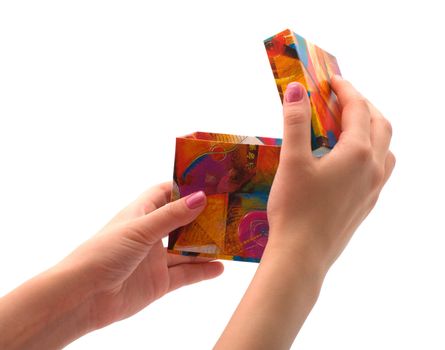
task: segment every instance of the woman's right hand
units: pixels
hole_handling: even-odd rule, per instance
[[[332,151],[321,158],[314,158],[311,153],[310,129],[311,117],[309,99],[303,86],[297,83],[290,84],[286,91],[284,106],[284,134],[279,167],[271,191],[268,203],[268,215],[270,227],[269,242],[265,250],[278,250],[277,254],[283,254],[283,250],[288,251],[294,256],[298,253],[325,273],[341,253],[356,229],[373,208],[384,185],[390,176],[395,165],[395,157],[389,149],[392,132],[391,125],[375,107],[366,99],[347,81],[335,75],[332,80],[332,87],[338,98],[342,112],[342,132],[337,144]]]
[[[279,165],[268,200],[269,239],[257,271],[242,300],[214,349],[289,349],[318,297],[324,277],[331,265],[343,250],[355,230],[374,206],[382,188],[390,176],[395,164],[395,157],[389,150],[391,127],[388,121],[348,82],[339,77],[333,77],[332,86],[339,100],[342,111],[342,133],[336,146],[330,153],[320,158],[315,158],[311,152],[311,106],[304,87],[296,82],[287,87],[284,104],[284,132]]]

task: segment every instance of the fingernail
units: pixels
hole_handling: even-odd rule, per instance
[[[298,102],[303,98],[305,91],[304,87],[300,84],[295,82],[293,82],[288,85],[286,90],[285,95],[286,102],[291,102],[289,103]]]
[[[195,209],[201,206],[205,203],[206,197],[205,193],[202,191],[198,191],[188,196],[185,201],[188,208],[191,209]]]
[[[344,79],[340,76],[342,75],[336,74],[334,74],[331,78],[331,80],[341,80]]]

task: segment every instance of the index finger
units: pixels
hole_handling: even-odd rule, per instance
[[[134,204],[143,208],[144,214],[147,214],[157,209],[170,202],[171,193],[172,189],[172,181],[168,181],[157,185],[151,188],[139,196],[136,200]]]
[[[375,151],[376,155],[381,162],[384,162],[387,157],[392,135],[392,127],[390,123],[382,114],[372,103],[368,101],[368,105],[372,115],[371,124],[371,142]]]
[[[355,89],[351,83],[336,75],[334,75],[331,80],[331,85],[337,97],[342,109],[342,134],[346,133],[358,138],[358,139],[366,142],[370,142],[370,136],[371,114],[366,99]]]
[[[116,215],[106,226],[113,224],[119,223],[134,219],[141,216],[145,215],[167,204],[170,200],[171,191],[172,187],[172,181],[168,182],[165,182],[155,186],[147,190],[138,197],[135,201],[130,204]]]

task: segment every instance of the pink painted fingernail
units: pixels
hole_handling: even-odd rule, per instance
[[[198,191],[188,196],[185,201],[189,209],[195,209],[201,206],[205,203],[206,199],[206,196],[204,192],[202,191]]]
[[[300,84],[295,82],[293,82],[288,85],[285,93],[285,97],[286,101],[291,103],[295,102],[299,102],[303,98],[305,91],[304,87]]]

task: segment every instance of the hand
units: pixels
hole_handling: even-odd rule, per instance
[[[167,253],[161,239],[174,229],[192,222],[202,211],[207,203],[204,192],[198,192],[180,200],[169,203],[171,183],[164,183],[148,191],[121,212],[95,236],[77,249],[60,264],[77,266],[87,284],[94,285],[92,302],[91,323],[94,328],[99,328],[132,315],[160,297],[173,290],[189,284],[216,277],[223,272],[223,265],[205,258],[179,255]]]
[[[268,200],[269,239],[258,269],[247,291],[214,349],[289,349],[317,299],[325,274],[344,248],[355,230],[374,206],[382,188],[390,176],[395,164],[395,157],[389,150],[391,127],[389,123],[373,105],[358,93],[350,83],[339,77],[333,77],[332,85],[342,108],[342,131],[339,141],[332,151],[320,159],[313,157],[311,151],[311,109],[309,100],[303,86],[297,83],[289,85],[285,93],[284,110],[284,133],[279,165]]]
[[[219,262],[212,262],[208,259],[169,254],[163,246],[161,239],[176,228],[187,224],[195,219],[205,207],[206,199],[204,192],[197,192],[179,200],[169,203],[171,184],[162,184],[150,190],[121,212],[95,236],[81,246],[56,266],[26,282],[15,290],[0,299],[0,349],[49,349],[60,348],[89,332],[132,315],[170,291],[189,284],[218,276],[223,270],[223,265]]]
[[[384,185],[392,173],[396,159],[389,149],[392,132],[391,125],[376,108],[357,91],[350,83],[336,75],[332,80],[332,86],[342,108],[342,132],[337,144],[331,152],[321,158],[312,157],[310,146],[310,103],[307,95],[300,85],[291,86],[286,95],[287,99],[284,103],[284,135],[279,167],[271,191],[268,203],[268,214],[270,226],[269,249],[287,249],[295,256],[297,252],[304,255],[325,273],[342,251],[356,229],[373,208]],[[301,98],[293,103],[290,97]]]

